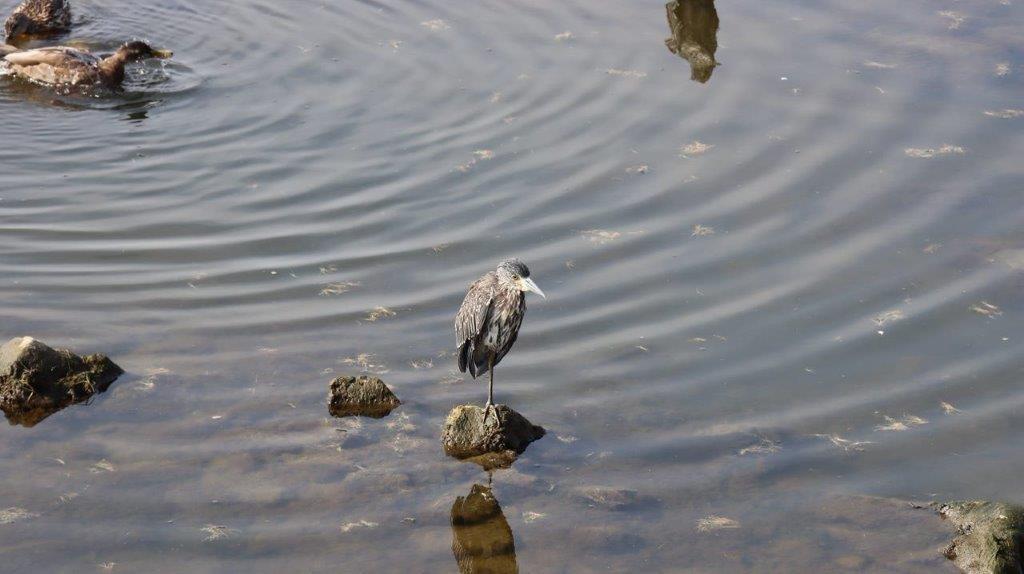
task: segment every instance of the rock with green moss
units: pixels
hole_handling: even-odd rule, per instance
[[[449,455],[461,459],[470,459],[480,464],[486,468],[507,466],[533,442],[544,436],[545,431],[542,427],[534,425],[523,416],[506,405],[496,405],[489,416],[485,416],[485,409],[474,405],[458,405],[450,412],[445,422],[442,441],[445,452]]]
[[[938,513],[944,518],[951,521],[956,529],[956,537],[942,553],[967,574],[1023,574],[1024,565],[1024,507],[1011,504],[983,501],[958,501],[937,505]]]
[[[50,415],[72,404],[88,400],[95,395],[104,392],[124,371],[104,355],[90,355],[81,357],[66,349],[54,349],[31,337],[15,337],[0,347],[0,406],[10,423],[33,426]]]

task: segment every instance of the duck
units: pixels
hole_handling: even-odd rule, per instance
[[[70,87],[97,85],[116,89],[124,81],[126,63],[152,58],[168,58],[172,55],[171,51],[154,49],[147,43],[137,40],[128,42],[119,47],[112,55],[102,58],[83,49],[65,46],[58,46],[24,50],[7,54],[3,58],[11,72],[16,76],[37,83],[51,86]]]
[[[4,27],[6,43],[16,43],[21,38],[35,36],[44,36],[68,31],[71,26],[71,14],[70,3],[66,0],[25,0],[16,7],[6,21]]]

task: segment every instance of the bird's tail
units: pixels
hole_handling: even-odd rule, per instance
[[[460,345],[458,349],[458,365],[460,372],[466,373],[468,364],[468,357],[470,350],[470,344],[468,341]],[[473,375],[475,379],[475,374],[473,374]]]
[[[489,366],[489,356],[486,349],[477,349],[468,341],[458,348],[458,363],[460,372],[469,372],[473,378],[488,372]]]

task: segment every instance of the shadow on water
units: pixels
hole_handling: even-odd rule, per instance
[[[464,574],[485,572],[501,574],[518,573],[515,549],[514,535],[490,486],[474,484],[467,496],[457,498],[451,509],[451,524],[453,537],[452,550],[460,571]]]
[[[665,40],[666,47],[673,53],[688,61],[691,67],[691,79],[704,84],[710,79],[715,67],[720,64],[714,59],[717,48],[717,33],[719,26],[719,19],[714,4],[714,0],[675,0],[666,4],[667,18],[671,36]]]

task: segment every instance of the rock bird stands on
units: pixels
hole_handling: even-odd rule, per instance
[[[60,46],[21,51],[8,54],[4,57],[11,71],[17,76],[37,83],[54,86],[77,86],[100,85],[112,88],[119,87],[124,78],[125,65],[129,62],[150,58],[170,58],[171,52],[154,49],[144,42],[132,41],[123,45],[113,54],[105,58],[101,58],[87,51],[75,48]]]
[[[509,259],[504,261],[493,271],[487,273],[471,284],[454,322],[457,340],[459,368],[461,372],[469,372],[473,378],[490,372],[489,389],[485,417],[493,408],[493,369],[509,351],[516,340],[526,310],[525,293],[531,291],[545,297],[543,292],[530,277],[530,272],[526,265],[516,259]]]
[[[6,43],[16,43],[21,39],[26,37],[50,35],[67,31],[71,25],[71,13],[69,3],[64,0],[26,0],[16,7],[6,21],[4,28]]]

